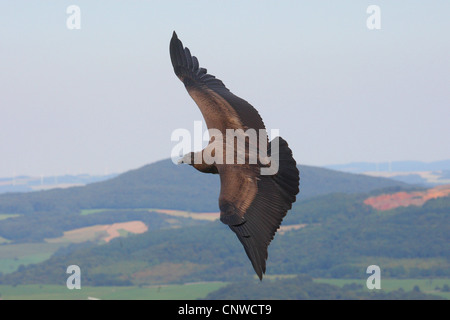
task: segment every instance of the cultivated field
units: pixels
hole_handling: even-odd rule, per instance
[[[208,293],[216,290],[227,284],[223,282],[207,282],[203,283],[197,283],[177,285],[144,286],[104,287],[86,287],[81,284],[81,289],[76,289],[70,290],[64,285],[20,285],[14,286],[4,285],[0,285],[0,299],[11,300],[83,300],[91,299],[120,300],[192,300],[205,297]]]
[[[108,242],[115,238],[128,233],[133,233],[137,234],[146,232],[148,229],[146,225],[141,221],[127,221],[129,222],[116,223],[109,225],[98,225],[87,227],[79,228],[64,232],[63,236],[58,238],[46,239],[47,243],[62,243],[66,242],[73,243],[78,243],[88,241],[103,241]]]
[[[27,243],[25,244],[16,244],[0,245],[0,272],[5,274],[11,272],[15,271],[21,265],[26,265],[43,261],[49,258],[57,249],[61,247],[61,244],[53,243]]]
[[[0,285],[0,299],[9,300],[83,300],[91,299],[118,300],[192,300],[204,298],[209,293],[219,289],[228,283],[222,282],[203,282],[201,283],[194,283],[175,285],[135,286],[125,286],[121,287],[105,286],[94,287],[81,285],[81,289],[75,289],[71,290],[67,289],[65,285],[20,285],[14,286],[4,285]],[[441,288],[446,285],[450,285],[450,279],[385,279],[381,278],[381,291],[392,291],[401,288],[406,291],[411,291],[415,286],[419,287],[422,292],[441,296],[450,300],[450,292],[444,292],[435,289],[437,287]],[[338,286],[355,283],[360,285],[367,289],[365,279],[315,279],[314,281],[322,283],[327,283]]]

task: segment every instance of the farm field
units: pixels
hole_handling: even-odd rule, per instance
[[[200,282],[198,283],[163,285],[145,286],[83,286],[78,290],[74,289],[72,290],[67,289],[65,285],[19,285],[15,286],[7,285],[0,285],[0,299],[7,300],[83,300],[90,299],[94,300],[98,299],[105,300],[192,300],[205,298],[207,294],[227,285],[225,282]],[[450,280],[445,278],[439,279],[381,279],[381,291],[390,292],[401,288],[405,291],[411,291],[417,285],[422,292],[440,296],[450,300],[450,292],[443,292],[435,289],[450,284]],[[342,287],[347,284],[358,284],[366,288],[365,279],[330,279],[318,278],[313,281],[320,283],[325,283]]]
[[[129,222],[116,223],[109,225],[98,225],[87,227],[79,228],[67,231],[65,231],[62,237],[47,239],[45,240],[49,243],[79,243],[87,241],[101,241],[108,242],[114,238],[121,236],[125,236],[129,233],[135,233],[133,234],[143,233],[148,230],[147,226],[141,221],[127,221]]]
[[[48,243],[27,243],[23,244],[16,244],[0,245],[0,273],[9,273],[14,271],[21,265],[26,265],[43,261],[47,259],[59,248],[66,244]]]
[[[75,289],[71,290],[67,289],[65,285],[19,285],[15,286],[5,285],[0,285],[0,299],[9,300],[84,300],[88,299],[123,300],[194,300],[200,298],[204,298],[208,293],[216,290],[226,285],[226,282],[206,282],[202,283],[195,283],[175,285],[139,286],[125,286],[121,287],[105,286],[85,286],[81,285],[81,289]]]

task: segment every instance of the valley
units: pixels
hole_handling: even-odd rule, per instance
[[[52,300],[53,292],[65,289],[66,267],[74,263],[81,268],[84,292],[74,293],[73,298],[128,299],[156,299],[165,295],[152,295],[150,288],[172,288],[186,299],[216,297],[214,291],[223,290],[228,296],[240,282],[250,281],[249,288],[257,283],[248,260],[235,236],[218,219],[217,205],[218,177],[197,175],[189,168],[177,167],[165,160],[123,174],[109,180],[72,188],[0,195],[0,290],[1,298],[18,297],[22,291],[24,298],[40,294]],[[450,268],[448,215],[450,211],[449,186],[422,188],[396,181],[314,167],[300,166],[302,176],[300,197],[284,220],[270,247],[266,277],[263,281],[274,295],[286,285],[282,278],[293,276],[316,294],[371,298],[358,287],[344,286],[332,279],[366,280],[365,268],[373,263],[381,267],[383,280],[439,281],[440,290],[428,290],[416,295],[409,286],[391,287],[384,297],[426,297],[427,293],[447,298],[445,291]],[[295,292],[301,288],[291,287],[292,297],[301,297],[307,293]],[[396,292],[399,287],[408,288],[407,292]],[[305,276],[322,280],[310,282]],[[327,278],[331,287],[322,287]],[[69,298],[71,293],[60,295]],[[381,214],[388,209],[390,214]]]

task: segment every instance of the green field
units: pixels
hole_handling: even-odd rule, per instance
[[[42,243],[27,243],[25,244],[16,244],[0,245],[0,273],[6,274],[7,273],[14,272],[21,265],[25,265],[37,263],[47,260],[56,250],[62,246],[62,244]]]
[[[206,282],[204,283],[196,283],[177,285],[145,286],[103,287],[90,287],[81,285],[81,289],[67,289],[65,285],[20,285],[14,286],[4,285],[0,285],[0,299],[9,300],[79,300],[94,299],[117,300],[192,300],[205,297],[208,293],[216,290],[226,285],[224,282]]]
[[[436,295],[443,297],[450,300],[450,292],[443,292],[439,290],[436,290],[436,287],[442,288],[445,285],[450,286],[450,279],[446,278],[430,279],[393,279],[385,278],[381,277],[381,289],[379,290],[392,291],[397,290],[401,288],[406,291],[411,291],[416,285],[424,293]],[[325,279],[321,278],[319,279],[315,279],[316,282],[326,283],[342,287],[347,284],[355,283],[363,286],[367,291],[372,291],[366,288],[366,279]],[[374,291],[377,289],[373,289]]]
[[[108,286],[81,286],[80,290],[75,289],[71,290],[67,289],[65,285],[19,285],[15,286],[5,285],[0,285],[0,299],[9,300],[81,300],[92,299],[115,300],[193,300],[206,297],[207,294],[225,286],[228,283],[222,282],[205,282],[201,283],[195,283],[175,285],[137,286],[123,286],[118,287]],[[411,291],[417,285],[422,292],[441,296],[450,300],[450,292],[443,292],[434,289],[437,287],[442,288],[445,284],[450,285],[450,279],[381,279],[381,290],[390,291],[397,290],[401,288],[406,291]],[[357,279],[321,279],[314,279],[315,282],[326,283],[342,287],[346,284],[356,283],[361,285],[365,288],[365,280]]]

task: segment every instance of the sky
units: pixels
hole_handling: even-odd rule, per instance
[[[78,1],[1,1],[0,9],[0,177],[19,175],[99,174],[124,172],[169,157],[177,142],[171,141],[171,133],[180,128],[194,131],[194,122],[203,119],[199,110],[173,72],[169,55],[169,42],[174,30],[207,71],[223,81],[232,92],[250,102],[260,113],[268,129],[276,129],[288,142],[298,163],[319,166],[363,161],[374,162],[413,160],[431,162],[450,158],[450,36],[450,1],[285,1],[112,1]],[[368,29],[367,20],[374,22],[373,11],[367,12],[369,5],[378,5],[380,29]],[[67,9],[71,4],[79,7],[79,20]],[[72,26],[79,22],[79,29],[68,28]]]

